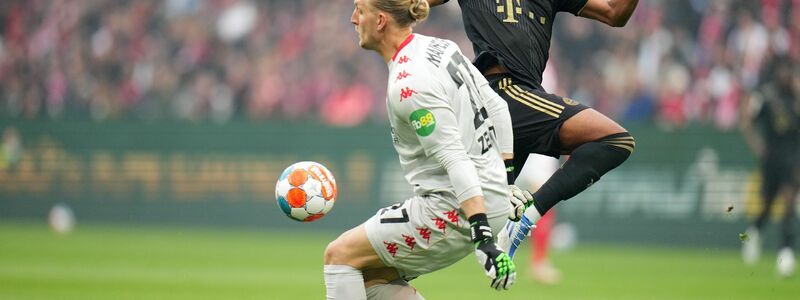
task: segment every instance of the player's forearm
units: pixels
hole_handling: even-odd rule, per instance
[[[454,141],[431,154],[440,164],[445,170],[448,175],[458,201],[462,202],[476,196],[482,196],[481,184],[478,175],[477,170],[465,151],[463,147],[457,139],[452,139]]]
[[[753,122],[754,115],[752,106],[760,107],[762,101],[759,96],[745,95],[741,100],[739,112],[739,120],[740,118],[739,128],[748,147],[760,160],[765,150],[764,141],[755,128]]]
[[[469,198],[461,203],[461,209],[467,219],[468,218],[476,214],[485,213],[484,198],[481,196],[477,196]]]
[[[507,103],[501,98],[494,93],[493,97],[486,98],[489,99],[486,104],[487,111],[492,122],[495,128],[495,133],[497,140],[499,149],[500,149],[504,159],[508,159],[513,158],[513,151],[514,147],[513,142],[513,128],[510,114]],[[487,85],[486,89],[492,90]]]
[[[620,27],[625,26],[628,21],[632,15],[638,3],[638,0],[608,0],[608,4],[612,9],[611,25],[616,27]]]
[[[584,7],[579,13],[580,16],[600,21],[609,25],[616,27],[621,27],[625,25],[632,15],[638,3],[638,0],[588,0],[587,4]]]
[[[740,125],[740,129],[743,135],[745,141],[747,145],[754,154],[760,159],[764,153],[765,149],[763,138],[758,134],[753,126],[752,121],[746,117],[742,119]]]
[[[492,121],[499,149],[504,160],[513,159],[514,140],[513,135],[513,127],[508,105],[488,84],[480,86],[480,92],[486,100],[485,107],[489,117]]]

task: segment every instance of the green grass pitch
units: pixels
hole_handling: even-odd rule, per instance
[[[305,231],[246,230],[176,227],[172,228],[103,226],[79,224],[76,231],[66,236],[58,236],[50,232],[44,224],[0,222],[0,299],[325,299],[322,271],[322,252],[328,241],[335,237],[334,233],[311,234]],[[564,272],[564,282],[555,286],[543,286],[533,283],[527,272],[527,256],[518,256],[516,260],[520,272],[518,282],[510,291],[497,292],[488,288],[489,282],[471,256],[446,269],[420,278],[412,282],[427,299],[775,299],[798,299],[800,292],[800,278],[778,279],[774,272],[774,255],[765,257],[757,267],[746,267],[741,264],[737,251],[714,249],[674,249],[620,245],[604,246],[582,244],[570,252],[553,254],[553,260]],[[527,255],[526,248],[520,254]]]

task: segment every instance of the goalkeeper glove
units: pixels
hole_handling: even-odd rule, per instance
[[[475,251],[478,262],[484,269],[487,276],[492,280],[490,286],[496,290],[507,289],[514,283],[516,279],[515,266],[511,258],[498,247],[493,238],[490,226],[489,226],[486,214],[480,213],[469,217],[469,221],[471,225],[471,234],[472,240],[476,248]]]
[[[511,196],[510,200],[512,209],[509,213],[508,219],[515,222],[520,221],[526,209],[532,205],[534,200],[533,197],[529,191],[521,189],[515,185],[508,185],[511,192]]]

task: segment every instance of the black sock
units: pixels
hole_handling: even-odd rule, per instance
[[[569,160],[562,165],[538,191],[534,193],[534,205],[540,214],[543,215],[560,201],[569,199],[581,192],[599,180],[601,176],[618,166],[630,156],[635,146],[635,140],[629,133],[625,132],[607,136],[596,141],[586,143],[574,149]]]

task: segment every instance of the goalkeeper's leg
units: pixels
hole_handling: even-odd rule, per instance
[[[424,300],[425,298],[413,287],[405,280],[399,278],[390,282],[380,283],[374,283],[374,280],[368,280],[366,284],[368,286],[366,289],[367,299],[372,300]],[[373,272],[366,272],[365,277],[371,277]]]
[[[324,277],[326,285],[327,300],[367,300],[364,277],[361,270],[381,268],[386,267],[375,252],[367,237],[363,224],[344,233],[327,246],[324,256]]]

